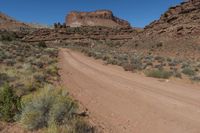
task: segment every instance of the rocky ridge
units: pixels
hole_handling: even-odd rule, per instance
[[[29,28],[34,28],[29,25],[22,22],[20,22],[8,16],[1,12],[0,13],[0,30],[16,31],[23,31],[31,29]]]
[[[85,40],[86,41],[90,39],[93,40],[104,40],[121,41],[125,40],[123,41],[131,40],[132,38],[132,34],[136,34],[137,33],[136,30],[126,27],[128,28],[115,28],[115,29],[107,27],[95,26],[89,26],[85,27],[71,27],[52,29],[43,29],[37,30],[31,33],[24,38],[24,41],[32,42],[43,41],[58,41],[56,40],[65,41],[81,41]]]
[[[90,12],[81,12],[73,11],[69,13],[66,17],[66,22],[67,26],[73,27],[88,26],[97,26],[114,27],[131,27],[128,21],[126,21],[114,16],[112,12],[113,11],[105,10],[96,10],[98,11]]]
[[[200,52],[200,37],[199,39],[200,31],[200,0],[190,0],[186,2],[182,2],[181,4],[168,8],[170,9],[161,15],[160,19],[153,22],[145,27],[143,31],[133,36],[133,39],[129,41],[126,45],[124,45],[123,49],[140,51],[141,52],[145,52],[149,54],[158,54],[164,56],[173,56],[187,58],[195,58],[200,57],[199,50]]]
[[[72,40],[79,41],[91,39],[94,40],[119,40],[125,42],[119,50],[128,51],[136,51],[148,54],[153,54],[165,56],[181,57],[186,58],[195,58],[200,57],[200,40],[199,36],[200,32],[200,0],[190,0],[180,4],[176,6],[172,7],[162,15],[161,15],[160,19],[155,21],[148,25],[142,30],[137,30],[128,26],[129,24],[123,21],[119,21],[113,16],[112,12],[101,10],[94,13],[74,12],[70,13],[67,17],[66,21],[68,26],[51,30],[49,29],[43,29],[36,31],[24,38],[24,40],[29,41],[36,41],[40,40],[44,41],[59,40]],[[87,20],[96,20],[95,23],[99,26],[93,26],[86,23],[91,22]],[[110,24],[115,25],[111,23],[111,19],[117,25],[116,27],[109,27]],[[121,24],[124,27],[117,27]]]

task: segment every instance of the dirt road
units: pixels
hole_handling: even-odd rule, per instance
[[[89,109],[91,117],[97,122],[104,127],[104,131],[110,133],[200,133],[200,84],[189,84],[181,82],[176,82],[172,81],[166,82],[162,82],[157,79],[149,78],[138,74],[134,74],[130,72],[126,72],[121,68],[117,66],[105,65],[101,62],[85,56],[83,54],[69,50],[62,49],[60,53],[60,63],[62,80],[73,96],[80,101],[83,105]]]

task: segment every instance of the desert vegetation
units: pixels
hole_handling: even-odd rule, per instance
[[[199,60],[181,59],[179,58],[162,56],[150,53],[148,53],[137,51],[131,50],[133,51],[125,51],[121,50],[121,48],[123,44],[123,42],[115,41],[97,41],[92,43],[96,44],[93,47],[85,45],[82,45],[77,43],[73,45],[73,44],[69,45],[71,44],[64,45],[67,47],[72,49],[81,51],[82,52],[88,56],[93,57],[96,59],[102,59],[108,64],[118,65],[123,67],[125,71],[138,72],[143,71],[146,76],[150,77],[167,79],[171,77],[192,79],[190,80],[195,81],[199,81],[200,72],[199,69],[200,69],[199,64],[200,64]]]
[[[78,112],[80,112],[77,102],[72,99],[66,89],[61,87],[58,85],[59,79],[59,75],[58,73],[59,69],[57,65],[58,58],[58,48],[54,47],[50,47],[44,42],[28,43],[22,42],[12,34],[5,33],[7,34],[1,34],[0,40],[0,109],[0,121],[7,123],[17,123],[22,126],[26,130],[32,131],[39,130],[43,132],[52,133],[60,133],[64,132],[75,133],[83,133],[85,132],[90,133],[94,133],[94,128],[89,124],[85,118],[81,116]]]

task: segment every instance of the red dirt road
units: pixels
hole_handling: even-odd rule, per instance
[[[141,75],[123,71],[123,69],[117,66],[108,65],[104,65],[103,62],[87,57],[80,53],[65,49],[60,50],[60,62],[62,82],[68,88],[69,92],[89,110],[91,118],[98,124],[103,126],[106,133],[200,133],[200,84],[192,84],[172,81],[166,82],[162,82],[156,79],[145,77]]]

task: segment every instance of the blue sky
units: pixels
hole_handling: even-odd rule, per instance
[[[159,18],[162,13],[163,13],[171,6],[178,4],[184,0],[0,0],[0,11],[1,11],[21,21],[26,22],[34,22],[51,25],[55,22],[64,22],[65,15],[69,12],[73,10],[82,11],[91,11],[101,9],[108,9],[113,11],[114,15],[129,21],[133,27],[143,27],[148,24],[154,20]]]

